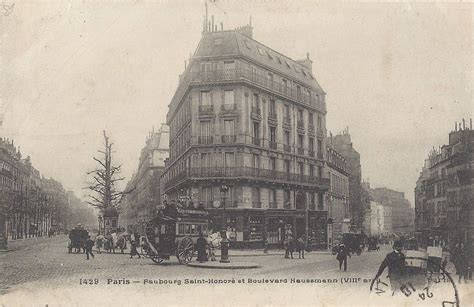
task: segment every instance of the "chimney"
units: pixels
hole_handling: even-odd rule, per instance
[[[309,56],[309,53],[307,53],[307,55],[305,59],[295,61],[297,62],[305,67],[311,72],[312,72],[312,61]]]
[[[470,128],[472,131],[472,118],[470,118]]]
[[[215,31],[214,30],[214,15],[212,15],[211,18],[212,21],[211,32]]]
[[[246,25],[246,26],[236,28],[236,31],[247,37],[252,38],[253,36],[253,29],[250,25]]]
[[[465,119],[464,118],[462,119],[463,123],[463,130],[465,130]]]
[[[220,22],[221,31],[223,31],[223,22]]]

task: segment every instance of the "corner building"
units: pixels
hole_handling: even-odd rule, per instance
[[[180,77],[180,83],[170,104],[166,122],[170,127],[170,156],[163,178],[163,190],[168,200],[186,199],[195,206],[202,205],[208,208],[211,217],[210,228],[217,231],[222,228],[222,205],[218,208],[216,200],[223,201],[219,188],[224,184],[230,187],[225,199],[225,224],[230,234],[231,246],[248,248],[261,247],[266,239],[269,245],[280,245],[283,239],[284,224],[291,224],[296,236],[312,236],[316,247],[327,248],[327,209],[325,194],[329,187],[329,179],[325,178],[325,94],[312,74],[312,63],[308,56],[305,60],[295,61],[252,39],[252,27],[248,25],[234,30],[218,31],[204,31],[196,51],[185,71]]]

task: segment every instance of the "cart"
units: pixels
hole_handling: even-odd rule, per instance
[[[379,250],[378,243],[378,238],[376,237],[369,237],[368,240],[368,251],[377,250]]]
[[[72,253],[74,248],[75,253],[80,253],[82,249],[85,253],[85,247],[84,245],[89,235],[87,230],[83,229],[84,228],[80,225],[79,225],[74,229],[69,232],[69,237],[70,241],[68,245],[68,253]]]
[[[350,253],[354,254],[361,255],[362,252],[363,236],[362,234],[350,233],[344,233],[343,236],[342,241]]]
[[[195,245],[200,233],[207,237],[208,227],[208,212],[201,209],[193,209],[168,206],[164,209],[159,210],[158,216],[147,223],[145,237],[141,245],[141,252],[143,256],[149,258],[154,262],[158,264],[165,260],[169,260],[171,255],[175,255],[181,264],[186,264],[190,262],[195,255]]]

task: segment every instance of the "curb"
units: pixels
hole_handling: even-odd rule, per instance
[[[192,267],[199,268],[220,269],[247,269],[258,268],[262,267],[260,265],[255,263],[239,262],[222,263],[218,262],[205,262],[201,263],[197,262],[199,263],[188,263],[187,266]]]

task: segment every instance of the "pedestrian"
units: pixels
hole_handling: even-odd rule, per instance
[[[199,237],[197,240],[196,245],[198,253],[198,255],[197,260],[201,263],[208,260],[207,257],[206,248],[207,250],[207,241],[204,237],[202,232],[199,233]]]
[[[138,245],[136,240],[132,240],[131,243],[131,245],[130,258],[134,258],[132,257],[136,255],[140,258],[141,258],[140,254],[138,253],[137,248]]]
[[[458,282],[461,283],[462,278],[464,278],[464,282],[467,282],[469,265],[468,264],[468,259],[465,248],[464,249],[463,243],[459,244],[457,248],[456,247],[454,262],[453,260],[456,270],[456,274],[460,276]]]
[[[337,253],[336,259],[339,261],[339,270],[343,269],[342,268],[342,265],[344,265],[344,271],[347,271],[347,258],[348,256],[351,257],[350,253],[345,244],[341,243],[338,248]]]
[[[293,236],[290,223],[286,226],[285,233],[284,243],[285,251],[285,258],[289,259],[290,257],[290,244],[293,240]]]
[[[91,255],[93,259],[94,257],[94,253],[93,255],[92,249],[94,245],[94,241],[92,240],[90,236],[88,236],[86,241],[85,244],[86,256],[86,260],[89,260],[89,255]]]
[[[388,278],[389,276],[392,291],[400,290],[404,283],[406,275],[406,271],[405,256],[402,252],[403,245],[400,240],[395,240],[393,246],[393,252],[387,254],[385,258],[382,262],[376,275],[371,284],[370,289],[371,291],[375,281],[381,276],[386,267],[388,267]]]

